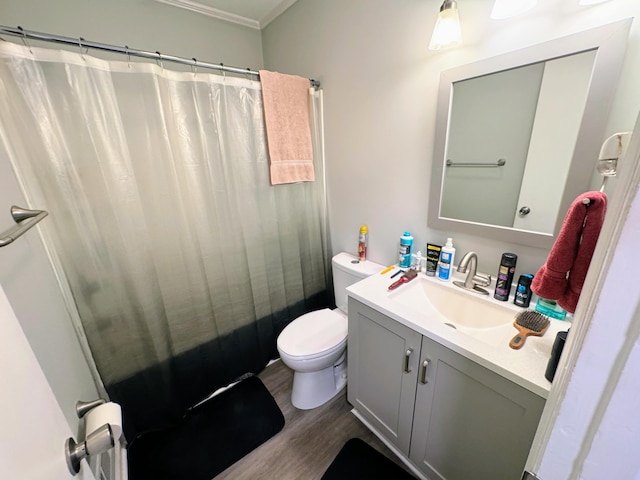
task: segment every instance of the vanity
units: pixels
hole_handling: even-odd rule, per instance
[[[349,287],[348,401],[354,408],[352,412],[418,475],[429,480],[516,479],[521,476],[551,384],[543,377],[556,333],[570,327],[568,322],[551,319],[551,325],[543,337],[528,337],[521,350],[513,350],[507,344],[517,332],[513,325],[514,316],[522,309],[512,304],[463,290],[451,284],[420,273],[416,279],[391,292],[389,274],[372,276]],[[456,271],[454,278],[463,279]]]
[[[557,332],[568,330],[570,323],[553,319],[543,337],[528,337],[521,350],[510,349],[509,342],[515,336],[514,317],[524,309],[513,305],[513,296],[504,303],[422,274],[391,292],[387,288],[393,281],[388,273],[374,275],[348,287],[348,374],[347,397],[353,411],[419,478],[431,480],[515,480],[521,478],[551,385],[544,375]],[[428,227],[448,235],[454,232],[539,248],[550,248],[559,231],[567,208],[578,195],[589,190],[617,77],[621,67],[631,20],[627,18],[607,25],[441,72],[430,186]],[[461,273],[453,272],[454,280],[464,280]],[[531,84],[526,95],[524,84]]]

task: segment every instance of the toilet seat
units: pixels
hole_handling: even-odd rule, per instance
[[[324,356],[344,347],[347,341],[348,323],[346,317],[328,308],[307,313],[299,317],[292,322],[282,331],[277,340],[277,348],[288,356],[309,359]]]

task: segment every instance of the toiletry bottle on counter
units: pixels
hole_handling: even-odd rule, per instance
[[[524,308],[530,307],[529,306],[531,299],[532,292],[530,287],[533,279],[533,274],[522,274],[519,278],[518,284],[515,293],[514,304]]]
[[[413,254],[412,257],[413,257],[412,266],[417,272],[421,272],[423,268],[423,264],[424,258],[421,251],[418,251],[417,254]]]
[[[358,254],[359,261],[362,262],[366,261],[367,250],[368,240],[368,228],[365,224],[360,227],[359,233]]]
[[[400,238],[399,257],[399,268],[410,268],[412,259],[411,253],[412,251],[413,238],[410,232],[406,231]]]
[[[498,272],[494,297],[496,300],[507,301],[509,297],[517,260],[517,255],[512,253],[504,253],[502,256]]]
[[[447,238],[447,241],[444,247],[442,247],[440,254],[440,260],[438,266],[438,278],[444,281],[450,280],[451,276],[451,271],[453,264],[455,253],[455,248],[453,247],[452,238]]]
[[[439,261],[442,248],[441,246],[433,244],[427,244],[426,263],[426,267],[425,272],[427,276],[435,277]]]

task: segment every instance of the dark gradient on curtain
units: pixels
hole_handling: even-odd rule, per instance
[[[271,359],[277,358],[276,340],[281,331],[295,318],[307,312],[334,305],[333,295],[328,291],[323,291],[284,310],[234,331],[229,335],[201,345],[122,381],[106,386],[111,400],[121,404],[123,411],[123,425],[126,438],[130,441],[143,432],[156,430],[177,424],[188,409],[221,387],[227,385],[246,373],[260,373]]]
[[[58,57],[48,50],[44,60],[17,45],[8,52],[0,47],[0,104],[0,146],[9,155],[32,202],[49,210],[51,219],[40,227],[62,285],[69,311],[79,322],[97,369],[112,398],[124,407],[127,435],[168,425],[210,392],[249,372],[258,373],[276,353],[276,337],[287,323],[303,313],[329,304],[330,256],[326,234],[326,199],[323,181],[271,186],[260,88],[258,82],[246,79],[167,71],[148,64],[129,65],[86,58],[68,52]],[[318,94],[309,97],[315,115],[314,158],[317,178],[323,177]]]

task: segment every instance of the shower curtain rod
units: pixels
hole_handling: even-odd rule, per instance
[[[123,47],[95,42],[86,40],[82,37],[76,38],[66,37],[57,35],[26,30],[19,26],[15,27],[0,26],[0,34],[10,35],[22,38],[26,45],[26,39],[36,40],[69,45],[78,46],[82,52],[82,48],[92,49],[105,51],[161,61],[167,61],[187,65],[196,68],[200,67],[205,68],[245,75],[247,74],[259,77],[259,72],[248,68],[244,69],[236,67],[227,66],[221,63],[217,64],[199,61],[195,58],[190,59],[171,55],[166,55],[159,52],[152,52],[130,48],[127,46]],[[320,82],[313,79],[309,79],[311,86],[318,89],[320,86]]]

